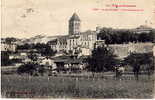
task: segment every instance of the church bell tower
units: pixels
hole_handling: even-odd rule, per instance
[[[75,12],[69,20],[69,35],[75,35],[80,33],[80,27],[81,21],[79,17]]]

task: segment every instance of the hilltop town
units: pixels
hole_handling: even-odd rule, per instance
[[[75,56],[78,58],[86,57],[91,55],[93,50],[98,47],[104,45],[106,45],[113,50],[114,54],[116,54],[118,59],[123,59],[129,55],[133,52],[141,53],[145,53],[152,52],[153,44],[153,40],[152,35],[154,31],[154,29],[146,26],[145,25],[141,25],[140,27],[133,29],[116,29],[101,27],[96,27],[96,30],[90,30],[83,32],[81,32],[81,20],[78,15],[74,13],[69,20],[69,26],[68,35],[62,36],[44,37],[46,36],[37,36],[30,39],[21,40],[19,39],[11,38],[1,39],[1,51],[4,52],[13,52],[6,57],[6,58],[15,60],[16,63],[25,63],[32,60],[28,57],[30,54],[30,52],[34,52],[40,62],[48,60],[46,56],[55,63],[66,63],[66,59],[70,56]],[[125,35],[126,40],[121,40],[117,42],[117,37],[122,37],[116,34],[123,34],[125,33],[126,37]],[[42,52],[38,52],[42,50],[40,49],[43,48],[46,50],[48,49],[50,54],[43,55]],[[111,33],[111,38],[110,41],[115,41],[113,42],[109,42],[107,38],[108,37],[107,33]],[[62,56],[67,56],[65,60],[60,57]],[[76,61],[78,62],[76,63],[80,63],[81,59]],[[139,39],[134,37],[136,36],[135,35],[139,36]],[[44,53],[49,52],[44,50]],[[134,36],[132,36],[128,34],[132,34]],[[113,36],[115,37],[113,39],[112,36]]]
[[[79,17],[75,12],[70,19],[69,22],[69,28],[68,33],[70,34],[63,36],[54,36],[48,37],[39,35],[35,37],[29,38],[31,39],[27,39],[12,41],[13,45],[10,48],[6,46],[5,39],[2,39],[2,51],[5,51],[5,49],[9,49],[13,51],[15,51],[15,45],[20,45],[28,43],[29,44],[44,43],[48,43],[51,47],[54,50],[58,52],[63,51],[69,52],[70,51],[74,51],[76,47],[81,49],[81,54],[84,55],[90,55],[91,51],[93,50],[96,45],[97,47],[97,43],[100,42],[104,43],[105,40],[103,39],[98,38],[98,33],[99,35],[100,31],[105,29],[106,30],[110,29],[114,31],[131,31],[131,32],[139,34],[144,33],[148,33],[152,31],[154,31],[154,29],[146,26],[145,25],[141,25],[140,27],[133,29],[117,29],[107,28],[99,26],[95,28],[97,29],[92,31],[90,30],[83,32],[81,32],[81,21]],[[133,43],[129,43],[132,44],[134,45],[132,46],[131,45],[131,49],[134,46],[135,43],[131,41]],[[125,43],[121,43],[122,45]],[[129,44],[125,44],[128,45],[130,45]],[[152,41],[147,41],[150,42]],[[141,42],[140,45],[142,44]],[[145,43],[144,44],[145,46]]]
[[[98,26],[97,26],[95,30],[88,30],[84,32],[81,32],[81,24],[82,22],[79,16],[75,12],[70,18],[68,22],[69,26],[68,35],[58,36],[44,36],[40,35],[27,39],[19,39],[11,37],[5,38],[1,38],[1,71],[3,78],[2,77],[3,82],[2,95],[8,97],[24,97],[24,95],[19,95],[14,92],[16,94],[12,96],[12,92],[8,92],[10,84],[14,84],[11,89],[18,90],[19,86],[24,86],[19,89],[29,89],[34,88],[29,92],[31,93],[35,92],[44,97],[48,96],[55,97],[69,97],[87,97],[91,98],[98,97],[105,97],[110,98],[115,94],[116,90],[120,93],[119,95],[115,95],[114,97],[136,97],[144,98],[147,94],[147,98],[152,97],[152,92],[144,92],[147,90],[151,91],[152,81],[145,80],[145,84],[146,83],[151,85],[144,88],[143,82],[138,82],[139,78],[142,77],[145,79],[147,74],[150,78],[154,73],[153,56],[153,50],[155,33],[155,29],[149,27],[145,25],[142,25],[136,28],[132,29],[116,29]],[[104,87],[103,83],[110,84],[108,87]],[[128,92],[124,92],[124,90],[119,90],[121,86]],[[108,92],[103,91],[109,91],[109,87],[112,87],[112,91]],[[29,94],[34,96],[38,97],[38,94]],[[145,95],[139,96],[142,91]],[[134,86],[135,84],[140,87],[136,88]],[[129,89],[133,85],[133,90]],[[122,94],[127,93],[126,96],[122,95]],[[93,87],[92,84],[96,84]],[[118,86],[113,87],[116,84]],[[102,86],[97,88],[96,86]],[[136,79],[138,81],[133,81]],[[49,83],[51,83],[49,87]],[[90,92],[90,88],[92,89]],[[58,93],[58,95],[54,94]]]

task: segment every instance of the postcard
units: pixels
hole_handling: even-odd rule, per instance
[[[61,99],[137,99],[151,99],[155,98],[155,51],[155,0],[1,0],[1,77],[1,98],[5,99],[14,98],[21,99],[25,98],[34,99]]]

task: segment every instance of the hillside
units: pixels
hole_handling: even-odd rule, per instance
[[[27,39],[22,40],[23,44],[26,43],[30,44],[35,43],[35,44],[38,43],[47,43],[47,42],[57,38],[61,36],[49,36],[37,35],[37,36]]]

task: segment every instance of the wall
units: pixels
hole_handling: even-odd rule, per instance
[[[131,52],[143,53],[152,52],[153,50],[153,43],[131,43],[127,44],[113,44],[108,46],[112,48],[113,51],[114,49],[114,54],[115,54],[119,57],[117,58],[121,58],[121,59],[128,56]]]

